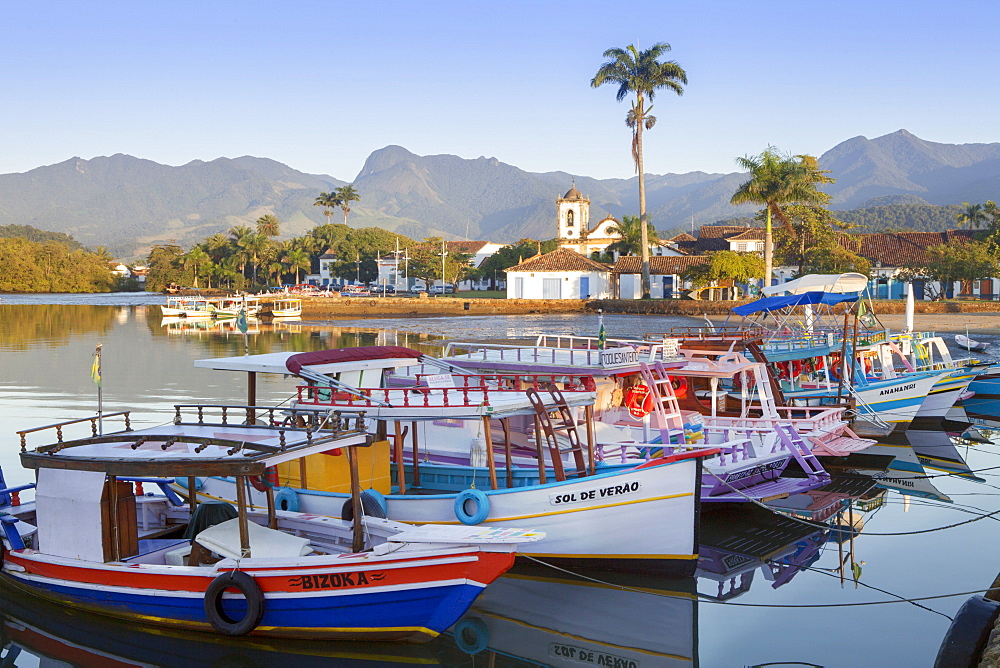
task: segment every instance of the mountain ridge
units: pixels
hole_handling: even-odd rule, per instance
[[[282,221],[282,236],[298,235],[327,220],[322,208],[314,206],[316,195],[347,183],[333,176],[302,172],[270,158],[250,156],[191,161],[176,167],[121,153],[87,159],[77,157],[24,172],[0,175],[0,225],[24,225],[69,234],[88,247],[103,245],[120,257],[140,257],[153,244],[173,241],[185,247],[235,225],[251,225],[260,215],[274,214]],[[638,212],[637,177],[601,179],[559,171],[531,173],[493,157],[465,158],[448,154],[419,156],[399,145],[389,145],[371,152],[353,182],[362,199],[352,204],[349,222],[353,228],[375,225],[412,237],[483,238],[508,243],[524,237],[549,238],[555,234],[555,201],[573,184],[591,200],[591,225],[610,214],[617,217]],[[840,142],[817,158],[821,169],[831,170],[836,182],[825,187],[833,209],[857,209],[869,202],[924,202],[940,206],[1000,198],[1000,143],[946,144],[923,140],[904,129],[872,139],[860,135]],[[647,208],[657,229],[666,230],[753,214],[757,207],[729,205],[731,195],[747,177],[745,173],[690,172],[647,175]]]

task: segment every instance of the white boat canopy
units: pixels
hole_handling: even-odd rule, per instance
[[[809,274],[782,284],[761,288],[762,294],[769,296],[785,293],[792,294],[800,294],[812,291],[819,291],[831,293],[848,293],[864,291],[868,284],[868,278],[859,273],[845,273],[841,274]]]

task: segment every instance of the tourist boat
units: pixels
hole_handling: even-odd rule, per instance
[[[604,340],[609,347],[601,350],[597,338],[540,336],[533,347],[453,343],[445,350],[444,361],[465,368],[494,373],[518,374],[533,370],[554,374],[583,373],[594,375],[599,398],[593,413],[598,453],[606,466],[628,466],[655,453],[681,452],[700,447],[719,448],[719,454],[705,459],[701,493],[703,502],[742,502],[786,494],[825,483],[828,478],[803,438],[839,436],[847,424],[839,418],[844,409],[827,407],[796,409],[798,417],[775,405],[764,366],[739,354],[714,351],[682,350],[664,354],[665,346],[638,341]],[[727,392],[722,383],[735,381],[752,390],[737,394],[742,401],[735,412],[722,414]],[[782,477],[782,472],[794,458],[806,474],[805,478]],[[755,387],[764,405],[751,406],[750,397]]]
[[[986,342],[979,342],[958,333],[954,338],[957,345],[964,349],[972,351],[984,351],[988,348],[990,344]]]
[[[246,295],[239,295],[237,296],[216,298],[214,301],[216,317],[225,318],[233,318],[239,315],[241,310],[246,317],[252,317],[259,313],[262,307],[258,296]]]
[[[371,442],[358,415],[351,413],[249,406],[176,405],[172,425],[132,431],[128,413],[112,414],[21,431],[21,465],[37,473],[36,483],[3,489],[4,555],[1,578],[9,585],[44,599],[141,623],[238,635],[427,641],[449,627],[469,606],[481,590],[512,565],[517,544],[542,538],[541,534],[513,529],[433,526],[413,527],[370,516],[356,522],[276,509],[272,494],[259,506],[248,505],[245,492],[249,476],[265,476],[269,468],[312,455],[328,458],[349,477],[352,506],[362,516],[356,454]],[[168,485],[180,476],[191,490],[198,475],[230,476],[236,481],[235,506],[183,503]],[[81,423],[91,427],[91,436],[65,440],[65,430]],[[55,441],[29,449],[26,441],[43,431]],[[33,486],[34,502],[20,503],[19,494]],[[160,486],[163,495],[146,494],[140,485]],[[113,418],[125,421],[121,430],[105,431]]]
[[[216,301],[207,298],[184,296],[169,296],[165,305],[161,305],[162,315],[166,317],[201,318],[210,318],[215,317],[216,307]]]
[[[274,318],[283,318],[300,317],[302,314],[302,299],[298,298],[282,298],[277,299],[270,303],[270,315]]]
[[[363,411],[377,440],[369,458],[358,463],[374,493],[364,512],[382,513],[398,522],[493,526],[509,524],[512,518],[526,518],[547,537],[519,550],[528,557],[578,566],[691,574],[697,555],[697,522],[702,460],[719,452],[709,447],[677,452],[615,468],[597,468],[589,432],[585,441],[575,427],[546,424],[528,450],[524,427],[534,432],[535,418],[544,421],[553,410],[567,416],[578,408],[588,414],[596,396],[589,377],[561,375],[563,388],[558,399],[542,387],[557,379],[552,374],[452,375],[456,368],[407,348],[374,346],[299,354],[281,353],[196,361],[196,367],[245,372],[252,380],[258,373],[294,374],[309,383],[297,389],[296,405],[321,410]],[[304,467],[278,467],[279,501],[306,512],[339,517],[346,513],[344,486],[328,476],[323,457],[304,460]],[[215,476],[199,480],[200,495],[231,500],[237,491],[233,477]],[[404,376],[401,371],[414,365],[429,365],[435,373],[418,378]],[[266,492],[251,491],[251,502],[262,503]]]

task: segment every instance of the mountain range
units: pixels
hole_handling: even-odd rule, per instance
[[[185,247],[235,225],[250,225],[263,214],[274,214],[282,221],[282,237],[297,235],[326,220],[322,209],[312,204],[318,194],[348,183],[332,176],[307,174],[270,159],[246,156],[234,159],[196,160],[176,168],[124,154],[88,159],[75,158],[22,173],[0,175],[0,225],[26,225],[69,234],[88,247],[104,246],[120,258],[141,257],[152,244],[173,241]],[[555,233],[555,201],[574,184],[591,200],[591,223],[608,214],[619,216],[638,213],[637,179],[596,179],[567,172],[531,173],[493,158],[464,159],[453,155],[418,156],[396,145],[374,151],[352,182],[362,198],[351,207],[349,222],[352,227],[378,226],[415,239],[437,236],[511,242],[521,238],[551,238]],[[1000,199],[1000,143],[955,145],[924,141],[903,129],[871,140],[861,136],[842,141],[819,157],[820,168],[830,171],[836,182],[825,187],[836,210],[888,204],[955,204]],[[661,231],[754,214],[754,206],[732,207],[728,200],[747,174],[691,172],[682,174],[647,175],[647,206],[654,224]],[[332,223],[342,221],[340,210],[333,212]]]

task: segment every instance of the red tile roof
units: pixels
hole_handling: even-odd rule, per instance
[[[765,230],[762,228],[745,228],[743,232],[733,236],[729,236],[724,239],[728,242],[735,241],[763,241],[765,237]]]
[[[707,256],[701,255],[697,256],[650,256],[650,273],[656,275],[680,275],[691,266],[703,264],[709,260]],[[619,274],[641,274],[641,258],[637,256],[625,256],[618,259],[613,268],[613,272]]]
[[[919,232],[879,233],[843,235],[839,238],[842,246],[874,263],[879,263],[886,267],[914,267],[927,261],[926,250],[933,246],[949,243],[972,241],[975,237],[975,232],[971,230],[950,230],[943,232]]]
[[[561,247],[547,254],[534,256],[523,261],[514,267],[507,269],[507,273],[516,272],[546,272],[557,271],[610,272],[609,266],[590,259],[572,250]]]

